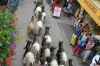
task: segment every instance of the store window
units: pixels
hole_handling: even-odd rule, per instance
[[[90,0],[99,8],[100,8],[100,0]]]

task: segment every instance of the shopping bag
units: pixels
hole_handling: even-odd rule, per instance
[[[75,45],[77,37],[75,34],[73,34],[71,40],[70,44],[71,43],[73,45]]]
[[[53,16],[60,17],[61,9],[61,5],[55,5],[54,9]]]

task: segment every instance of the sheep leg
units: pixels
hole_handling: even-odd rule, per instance
[[[36,60],[37,58],[36,63],[40,62],[39,61],[40,55],[38,52],[36,55]]]
[[[39,28],[38,34],[41,34],[41,28]]]
[[[64,62],[64,66],[68,66],[68,62],[66,62],[68,61]]]

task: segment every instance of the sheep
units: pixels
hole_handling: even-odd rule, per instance
[[[42,53],[40,59],[41,64],[39,65],[43,66],[41,65],[47,65],[47,63],[46,59],[44,55],[44,53]]]
[[[46,7],[42,6],[42,21],[44,24],[44,19],[46,18],[46,14],[44,8]]]
[[[33,22],[34,20],[34,16],[32,16],[30,23],[29,21],[28,30],[28,37],[33,38],[35,31],[35,26]]]
[[[52,40],[50,35],[46,34],[48,35],[45,35],[46,41],[47,44],[51,44]]]
[[[63,48],[63,42],[61,41],[59,41],[59,50],[58,50],[56,55],[57,57],[58,63],[60,63],[60,59],[64,64],[64,66],[68,65],[67,64],[67,56]]]
[[[24,54],[25,54],[25,57],[23,59],[23,64],[25,64],[27,66],[34,66],[35,59],[34,55],[31,51],[31,47],[29,46],[27,46],[26,50]]]
[[[58,66],[58,65],[55,54],[54,55],[54,50],[57,48],[51,47],[50,51],[51,50],[50,62],[50,66]]]
[[[40,51],[41,47],[38,40],[37,39],[36,35],[35,35],[33,40],[32,51],[34,53],[35,59],[38,59],[36,61],[38,62],[39,61]]]
[[[44,40],[41,50],[41,55],[43,53],[45,58],[48,59],[46,58],[50,57],[51,53],[50,48],[47,44],[46,46],[46,42]]]
[[[28,49],[28,47],[31,47],[32,42],[28,40],[26,40],[27,43],[25,47],[24,48],[24,49]],[[27,52],[26,50],[23,56],[24,58]]]
[[[49,44],[47,45],[51,47],[52,45],[51,44],[52,40],[50,35],[49,30],[50,27],[45,27],[46,29],[45,28],[45,33],[43,37],[43,40],[46,39],[46,44]]]
[[[69,66],[73,66],[72,61],[74,60],[70,59],[68,61]]]
[[[46,58],[49,57],[50,57],[51,53],[49,48],[47,47],[46,49],[45,47],[44,54]]]
[[[57,48],[51,47],[50,49],[51,53],[50,57],[47,58],[48,66],[58,66],[58,65],[55,54],[54,55],[54,50]]]
[[[42,38],[42,45],[45,40],[46,40],[45,35],[48,35],[46,34],[50,35],[49,30],[50,27],[45,26],[45,33],[43,37]]]
[[[64,63],[60,60],[59,59],[60,63],[59,61],[59,66],[64,66]]]
[[[39,12],[38,22],[36,24],[36,33],[37,35],[41,33],[43,26],[43,24],[41,20],[41,12]]]
[[[39,12],[42,12],[42,9],[40,5],[38,4],[40,3],[37,3],[34,9],[34,13],[37,18],[39,17]]]

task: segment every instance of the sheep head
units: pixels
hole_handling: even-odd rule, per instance
[[[50,48],[51,54],[54,54],[54,49],[55,51],[56,47],[52,47]]]
[[[26,40],[27,43],[25,48],[24,46],[24,49],[28,49],[26,48],[31,45],[32,42],[28,40]]]
[[[31,21],[32,23],[34,20],[34,16],[32,16]]]
[[[39,12],[38,17],[38,21],[41,20],[42,16],[42,12]]]
[[[42,12],[46,11],[44,10],[45,8],[43,5],[42,8]]]
[[[62,48],[63,46],[63,41],[59,41],[59,48]]]
[[[47,27],[49,26],[45,26],[45,32],[48,31],[49,31],[50,27],[51,26]]]

